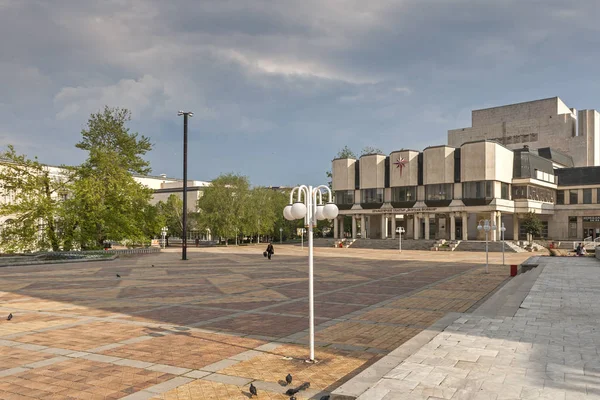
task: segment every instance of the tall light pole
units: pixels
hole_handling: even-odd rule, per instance
[[[178,117],[183,115],[184,119],[184,123],[183,154],[183,211],[182,252],[182,260],[187,260],[187,143],[188,117],[193,117],[193,112],[178,111]]]
[[[505,239],[504,237],[506,229],[504,225],[504,222],[501,222],[501,229],[500,227],[502,238],[501,236],[502,244],[502,261],[503,267],[505,264]]]
[[[402,233],[406,232],[404,231],[406,230],[402,227],[398,227],[396,230],[399,236],[399,252],[403,251],[402,250]]]
[[[165,248],[166,242],[166,235],[168,231],[168,227],[164,226],[161,230],[163,246],[161,247]]]
[[[331,191],[327,186],[323,185],[316,187],[302,185],[293,188],[290,194],[290,204],[285,207],[283,211],[284,217],[288,220],[292,220],[304,218],[305,224],[308,228],[309,264],[309,328],[310,350],[310,358],[306,362],[314,362],[314,295],[313,272],[313,227],[317,225],[317,220],[322,220],[327,219],[331,220],[336,218],[339,211],[337,207],[334,203]],[[329,202],[324,205],[322,188],[329,194]],[[297,190],[297,201],[293,204],[293,195]]]
[[[489,273],[488,252],[488,233],[492,230],[496,230],[497,228],[495,224],[491,225],[489,220],[485,219],[486,220],[480,220],[477,228],[480,232],[482,229],[485,231],[486,257],[486,274]],[[483,226],[482,224],[483,221]]]

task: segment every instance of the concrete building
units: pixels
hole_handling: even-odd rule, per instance
[[[532,212],[538,214],[544,225],[542,237],[558,240],[579,240],[600,238],[600,203],[599,114],[594,109],[578,112],[566,107],[560,99],[554,98],[483,110],[473,111],[473,127],[448,131],[449,145],[428,147],[422,151],[403,149],[386,154],[369,154],[356,159],[335,159],[332,163],[332,185],[341,215],[334,222],[334,236],[339,239],[347,229],[351,238],[396,238],[396,227],[404,227],[406,239],[484,240],[484,232],[477,230],[478,221],[486,219],[496,222],[497,230],[489,235],[492,241],[500,239],[500,226],[505,225],[505,238],[511,240],[527,239],[519,221],[525,213]],[[351,228],[345,229],[344,221],[350,217]]]
[[[142,185],[154,190],[153,197],[150,204],[154,205],[161,201],[166,202],[170,195],[174,194],[181,199],[183,199],[183,179],[169,178],[163,174],[158,176],[137,175],[133,175],[133,178]],[[202,196],[206,187],[210,186],[210,182],[206,181],[188,180],[187,185],[187,208],[189,212],[193,212],[197,211],[197,202]]]

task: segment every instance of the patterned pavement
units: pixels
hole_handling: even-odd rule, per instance
[[[498,257],[491,256],[490,274],[484,274],[481,254],[417,252],[397,252],[381,250],[316,249],[315,282],[316,364],[306,363],[308,336],[308,290],[306,249],[277,245],[277,255],[269,262],[263,258],[259,247],[188,249],[189,260],[181,262],[179,252],[167,251],[160,254],[121,258],[114,261],[10,267],[0,268],[0,383],[0,399],[247,399],[250,381],[259,389],[259,399],[287,399],[284,377],[288,372],[294,376],[293,387],[310,381],[310,388],[298,394],[296,399],[321,398],[449,312],[467,312],[507,279],[509,268],[500,266]],[[507,262],[519,263],[529,255],[511,254]],[[10,322],[4,319],[10,312],[15,316]]]

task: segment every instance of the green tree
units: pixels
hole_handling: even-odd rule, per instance
[[[371,154],[382,154],[383,152],[381,149],[370,146],[367,146],[363,148],[361,152],[361,156]]]
[[[268,235],[273,236],[275,226],[278,219],[277,212],[276,192],[271,189],[263,187],[255,187],[249,191],[248,202],[248,206],[246,214],[246,220],[244,225],[246,233],[257,233],[257,238],[263,235]],[[280,210],[281,214],[283,209]]]
[[[249,234],[257,231],[252,231],[251,220],[248,213],[250,196],[250,185],[247,177],[229,173],[220,176],[211,182],[211,185],[206,188],[203,196],[199,199],[198,204],[199,214],[198,218],[202,226],[210,229],[213,237],[220,237],[226,240],[244,232]]]
[[[135,181],[132,174],[146,174],[150,172],[149,163],[142,157],[153,148],[148,138],[130,132],[126,125],[131,120],[131,112],[125,109],[105,107],[103,111],[91,115],[86,128],[82,132],[82,140],[75,146],[89,153],[87,159],[77,170],[77,178],[73,186],[73,197],[68,206],[76,217],[74,221],[74,232],[82,249],[101,247],[105,240],[127,240],[137,243],[148,241],[148,229],[151,225],[144,219],[155,214],[151,211],[149,202],[152,196],[152,191]]]
[[[543,227],[542,221],[539,218],[534,212],[528,212],[523,218],[520,222],[521,226],[527,234],[531,237],[540,237]]]
[[[34,251],[50,248],[55,251],[59,251],[63,246],[64,232],[61,228],[62,224],[61,217],[64,198],[68,192],[71,181],[68,168],[63,167],[64,173],[59,173],[57,168],[53,173],[52,168],[39,163],[37,157],[32,160],[23,155],[17,154],[13,146],[9,145],[6,151],[0,154],[0,194],[6,200],[0,203],[0,216],[5,217],[0,236],[0,248],[4,251],[10,252],[21,251]]]

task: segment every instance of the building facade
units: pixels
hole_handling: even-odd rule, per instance
[[[341,215],[334,221],[334,236],[340,239],[346,230],[351,238],[396,238],[396,228],[402,227],[408,239],[484,240],[485,233],[476,229],[479,222],[486,219],[496,222],[497,230],[489,234],[492,241],[501,239],[501,226],[505,227],[504,238],[511,240],[527,239],[519,220],[530,211],[538,214],[544,226],[542,237],[558,240],[579,240],[600,238],[600,161],[597,148],[599,143],[598,114],[594,109],[577,113],[556,98],[483,110],[473,111],[473,127],[448,131],[449,145],[428,147],[422,151],[403,149],[386,154],[369,154],[356,159],[335,159],[332,163],[332,186]]]

